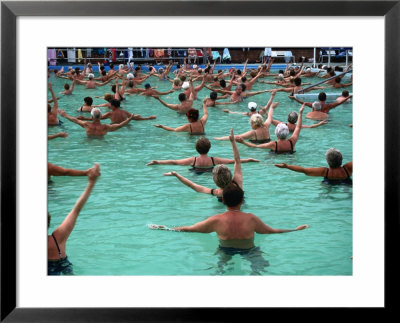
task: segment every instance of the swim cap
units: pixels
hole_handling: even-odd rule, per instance
[[[93,79],[94,78],[94,74],[90,73],[89,75],[88,73],[88,78],[91,79]]]
[[[284,75],[283,74],[279,74],[278,77],[279,80],[283,80],[284,79]]]
[[[183,89],[188,89],[190,86],[189,81],[188,83],[187,81],[183,83],[182,86]]]
[[[322,106],[321,107],[321,103],[317,101],[316,101],[312,104],[312,108],[317,111],[320,111]]]
[[[133,79],[134,77],[135,76],[131,73],[130,73],[128,74],[127,75],[127,79]]]
[[[159,71],[161,73],[165,70],[163,68],[159,68],[158,72]]]
[[[311,68],[309,66],[306,70],[307,72],[311,72]]]
[[[248,109],[252,111],[255,111],[256,110],[258,105],[256,104],[258,103],[253,102],[249,102],[248,105]]]
[[[196,69],[197,67],[197,65],[195,63],[193,66],[193,69]]]
[[[289,133],[289,130],[286,124],[282,123],[280,123],[276,126],[275,130],[275,134],[278,138],[282,139],[285,139]]]
[[[101,117],[101,113],[100,109],[97,108],[93,108],[91,111],[91,113],[92,117],[97,119]]]
[[[123,63],[122,65],[121,63],[119,66],[120,69],[123,69],[124,67]]]

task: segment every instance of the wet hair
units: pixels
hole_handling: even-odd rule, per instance
[[[134,83],[132,80],[128,82],[128,86],[132,88],[134,87]]]
[[[318,100],[323,101],[323,102],[326,101],[327,98],[325,93],[324,92],[320,92],[322,93],[319,93],[318,98]]]
[[[198,153],[201,154],[207,154],[211,147],[211,144],[209,140],[205,137],[200,137],[197,141],[195,146]]]
[[[232,184],[231,182],[230,184],[223,188],[223,202],[229,207],[233,207],[239,205],[243,200],[244,195],[244,191],[237,185]]]
[[[224,80],[220,80],[219,82],[221,87],[224,88],[226,87],[226,81]]]
[[[224,71],[220,69],[221,70],[216,71],[219,73],[222,73]]]
[[[259,128],[263,126],[264,122],[263,117],[259,114],[257,113],[252,115],[249,121],[251,125],[256,127]]]
[[[67,90],[69,90],[70,86],[68,83],[65,83],[64,85],[64,89]]]
[[[286,124],[282,123],[280,123],[276,126],[275,131],[275,135],[280,139],[286,139],[289,133],[289,130]]]
[[[186,115],[189,121],[192,122],[196,122],[198,120],[199,116],[199,111],[196,109],[189,109],[186,113]]]
[[[346,90],[345,89],[342,93],[342,96],[347,97],[349,96],[349,92]]]
[[[210,93],[210,97],[212,100],[216,100],[218,95],[216,91],[215,93],[214,91]]]
[[[185,93],[180,93],[178,97],[179,101],[181,102],[186,100],[186,96]]]
[[[114,63],[110,63],[109,66],[112,70],[114,67]]]
[[[186,76],[185,75],[181,75],[183,76],[180,76],[180,79],[183,83],[186,79]]]
[[[178,69],[182,66],[178,63],[176,67]]]
[[[294,79],[294,82],[296,86],[300,86],[301,84],[301,78],[297,77]]]
[[[298,119],[298,115],[296,111],[293,111],[289,113],[288,116],[288,122],[294,124],[296,123]]]
[[[341,83],[341,76],[340,78],[339,76],[335,78],[335,82],[337,83]]]
[[[242,82],[246,82],[247,78],[246,77],[242,77],[241,80]]]
[[[104,95],[104,99],[109,102],[113,99],[113,95],[108,93],[107,93]]]
[[[180,84],[180,79],[179,78],[175,78],[173,81],[173,83],[176,87],[177,86]]]
[[[110,102],[112,106],[115,106],[113,107],[119,108],[120,106],[120,101],[118,100],[112,99]]]
[[[246,89],[246,85],[244,84],[240,84],[240,86],[242,89],[242,91],[245,91]]]
[[[325,157],[328,164],[330,168],[336,168],[341,166],[343,157],[340,151],[334,148],[331,148],[326,151]]]
[[[220,164],[222,165],[217,165],[213,170],[212,172],[214,181],[217,186],[223,189],[225,187],[230,184],[231,184],[232,180],[232,174],[230,170],[227,166]]]
[[[152,86],[148,83],[146,83],[144,87],[146,88],[144,89],[150,89],[151,87]]]
[[[84,101],[87,105],[91,106],[93,102],[93,99],[90,97],[86,97],[85,96]]]

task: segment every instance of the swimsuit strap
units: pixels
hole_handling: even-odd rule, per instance
[[[200,119],[201,126],[202,124],[203,132],[204,132],[205,128],[204,130],[204,126],[202,122],[201,121]]]
[[[348,178],[350,178],[350,176],[348,172],[345,167],[342,167],[345,171]]]
[[[289,138],[289,140],[291,147],[291,153],[293,153],[293,144],[291,140]]]
[[[214,189],[211,189],[211,193],[210,191],[211,195],[214,195]]]
[[[255,140],[257,140],[257,137],[256,130],[254,130]]]
[[[197,157],[193,157],[196,159],[194,159],[194,163],[193,163],[192,167],[195,167]]]
[[[190,129],[190,133],[192,133],[192,128],[190,123],[189,122]]]
[[[214,166],[215,166],[214,157],[210,157],[212,161],[213,165]]]
[[[276,146],[275,151],[275,153],[278,153],[278,144],[276,140],[275,142]]]
[[[328,178],[329,168],[327,168],[325,176],[325,178]]]
[[[60,258],[61,259],[62,258],[62,254],[57,241],[53,233],[52,236],[56,245]]]

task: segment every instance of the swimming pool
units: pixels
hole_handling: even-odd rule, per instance
[[[129,95],[122,105],[126,110],[146,116],[157,115],[157,120],[133,121],[127,126],[100,139],[88,139],[81,127],[61,117],[64,123],[61,127],[49,127],[48,134],[66,130],[70,136],[51,140],[48,144],[48,162],[68,168],[87,169],[96,162],[101,165],[101,175],[68,241],[67,254],[77,275],[295,275],[352,275],[352,188],[345,186],[327,186],[321,183],[321,178],[311,177],[272,166],[282,162],[309,167],[326,166],[325,153],[328,148],[335,147],[343,153],[343,164],[352,160],[352,103],[342,105],[331,111],[328,124],[314,129],[302,129],[294,155],[273,155],[264,150],[251,148],[238,144],[241,158],[258,158],[260,163],[243,163],[245,201],[242,211],[254,213],[271,227],[292,229],[304,223],[311,226],[306,230],[284,234],[256,235],[255,242],[263,252],[262,256],[269,266],[254,272],[249,261],[236,254],[224,267],[223,272],[218,269],[219,256],[216,252],[218,244],[216,234],[187,233],[151,230],[146,226],[152,223],[170,226],[190,225],[225,210],[224,205],[211,196],[197,193],[182,184],[174,177],[168,177],[161,174],[174,170],[199,184],[215,189],[211,174],[197,175],[189,171],[189,167],[161,165],[145,166],[153,159],[179,159],[198,155],[194,147],[197,137],[191,137],[184,133],[175,133],[152,127],[156,123],[176,127],[187,122],[186,117],[166,108],[153,98]],[[48,209],[52,216],[51,232],[64,219],[87,184],[87,177],[53,177],[48,187]],[[232,126],[236,135],[250,130],[247,116],[223,113],[221,108],[210,107],[206,135],[211,141],[212,145],[209,156],[232,158],[231,142],[211,140],[215,137],[228,135]],[[59,106],[72,116],[81,115],[75,110],[83,104],[83,97],[99,95],[110,92],[110,85],[87,91],[83,86],[76,86],[73,95],[59,99]],[[286,93],[277,93],[275,101],[280,103],[273,118],[285,122],[290,111],[299,109],[301,105],[288,99]],[[233,111],[248,111],[247,102],[252,101],[265,106],[270,94],[259,94],[237,105],[222,106]],[[169,90],[172,84],[153,77],[147,80],[160,91]],[[55,94],[62,91],[65,80],[50,77]],[[203,88],[194,104],[202,116],[201,101],[210,92]],[[162,97],[169,103],[178,103],[177,92]],[[256,83],[251,91],[271,88],[275,86]],[[340,89],[326,88],[326,93],[341,93]],[[310,81],[314,84],[321,79],[304,78],[303,82]],[[275,139],[274,126],[270,126],[271,140]],[[94,99],[94,104],[105,103],[100,99]],[[305,119],[304,124],[313,124],[311,120]],[[345,89],[352,93],[352,87]]]

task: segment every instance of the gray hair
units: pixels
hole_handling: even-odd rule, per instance
[[[256,127],[259,128],[263,126],[264,122],[263,117],[259,114],[253,114],[250,119],[250,121],[249,121],[251,125]]]
[[[98,119],[101,117],[101,113],[100,109],[96,108],[94,108],[91,110],[91,114],[93,118]]]
[[[213,179],[216,185],[222,189],[228,185],[232,182],[232,174],[229,168],[224,165],[217,165],[213,170],[212,175],[213,173]]]
[[[297,122],[298,118],[298,113],[295,111],[293,111],[289,113],[288,116],[288,122],[294,124]]]
[[[341,152],[335,148],[331,148],[326,151],[325,157],[329,166],[332,168],[336,168],[341,166],[342,164],[342,160],[343,158]]]
[[[312,104],[312,108],[316,111],[320,111],[322,107],[321,103],[317,101]]]
[[[280,123],[276,126],[275,131],[275,135],[280,139],[286,139],[289,133],[289,130],[286,124],[282,123]]]

